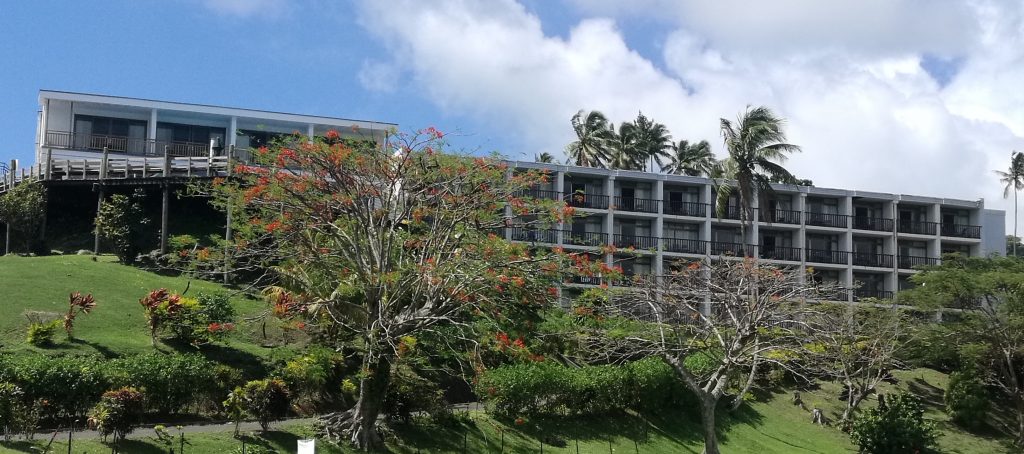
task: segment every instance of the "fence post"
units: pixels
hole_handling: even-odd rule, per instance
[[[44,175],[44,179],[49,180],[51,177],[51,173],[52,169],[51,165],[52,157],[52,149],[48,148],[46,152],[46,158]]]
[[[165,144],[163,152],[164,151],[163,158],[164,156],[163,169],[163,177],[166,178],[170,177],[171,159],[169,153],[168,146]]]
[[[99,177],[102,181],[102,179],[106,179],[107,175],[107,171],[109,155],[108,147],[104,146],[103,151],[101,163],[101,167],[99,173]],[[82,162],[87,162],[86,160]]]

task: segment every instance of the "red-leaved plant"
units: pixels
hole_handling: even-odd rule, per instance
[[[75,319],[79,313],[83,313],[88,314],[95,308],[97,304],[91,293],[83,296],[80,292],[76,292],[69,295],[69,307],[67,313],[65,314],[63,327],[66,332],[69,339],[73,339],[73,332]]]

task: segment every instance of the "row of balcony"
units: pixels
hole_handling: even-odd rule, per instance
[[[910,255],[898,256],[891,254],[868,253],[818,249],[809,249],[777,246],[751,245],[745,246],[750,249],[745,252],[743,243],[708,241],[692,239],[664,238],[648,236],[615,234],[611,236],[610,242],[607,234],[599,232],[574,232],[570,230],[538,229],[517,227],[511,229],[511,240],[535,243],[558,244],[558,235],[562,233],[562,244],[580,246],[599,246],[611,244],[618,248],[632,248],[640,250],[655,250],[660,246],[666,252],[702,255],[706,254],[740,256],[751,255],[756,251],[759,257],[764,259],[796,262],[805,261],[815,263],[847,265],[893,269],[894,259],[898,268],[909,269],[925,265],[934,265],[938,263],[937,258]]]
[[[606,283],[613,286],[622,287],[630,287],[636,284],[638,279],[650,279],[653,275],[641,274],[626,274],[617,279],[609,279],[598,276],[575,276],[568,282],[572,284],[597,286]],[[893,299],[895,295],[893,291],[862,287],[852,289],[842,289],[834,293],[834,299],[840,301],[847,301],[852,296],[853,301],[861,301],[868,298],[887,300]]]
[[[844,229],[850,227],[861,230],[892,232],[894,228],[901,233],[932,235],[940,233],[944,236],[970,238],[980,238],[981,228],[975,225],[945,224],[884,218],[857,216],[776,209],[776,210],[759,210],[758,217],[761,222],[799,225],[803,221],[806,225]],[[526,190],[521,195],[540,199],[563,200],[572,207],[594,209],[607,209],[611,206],[618,210],[654,214],[661,213],[671,215],[697,217],[706,217],[712,208],[710,204],[697,202],[667,201],[652,199],[578,193],[562,195],[558,191],[542,190]],[[741,209],[737,206],[728,206],[721,218],[726,219],[741,219]]]

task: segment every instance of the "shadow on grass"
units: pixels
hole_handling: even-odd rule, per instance
[[[262,358],[254,354],[230,346],[219,344],[208,344],[197,348],[187,343],[174,340],[164,340],[162,344],[173,351],[163,353],[177,353],[182,354],[195,353],[214,363],[230,365],[243,371],[246,376],[255,377],[264,377],[268,372],[267,367]]]
[[[120,355],[107,347],[97,343],[77,338],[67,339],[67,343],[90,347],[105,358],[110,359],[116,358]]]

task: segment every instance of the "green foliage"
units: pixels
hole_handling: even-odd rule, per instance
[[[289,395],[286,385],[283,381],[276,379],[266,379],[248,382],[244,385],[235,389],[229,397],[229,402],[225,402],[225,406],[241,408],[247,414],[257,419],[263,431],[267,430],[271,421],[278,420],[286,414],[290,406]]]
[[[854,421],[851,433],[852,441],[859,446],[860,453],[875,454],[919,453],[933,451],[937,437],[937,432],[932,423],[924,421],[923,415],[924,411],[920,401],[912,395],[901,392],[888,399],[886,405],[871,409],[865,414]]]
[[[400,364],[392,370],[391,381],[384,400],[383,412],[406,423],[410,422],[413,413],[422,412],[428,414],[436,420],[444,418],[450,414],[448,404],[445,400],[443,391],[436,383],[423,377],[410,367]]]
[[[490,404],[497,413],[510,416],[523,415],[560,414],[564,411],[581,415],[598,415],[626,409],[654,410],[671,405],[688,405],[690,395],[675,378],[674,373],[669,366],[653,357],[621,366],[609,365],[575,367],[558,364],[550,361],[516,364],[490,369],[480,376],[477,386],[477,393]]]
[[[174,414],[195,405],[218,400],[221,395],[218,391],[215,365],[196,354],[177,354],[169,355],[154,353],[121,358],[110,362],[104,367],[112,386],[137,388],[146,390],[146,407],[162,414]]]
[[[165,334],[179,341],[198,346],[220,340],[235,327],[233,322],[235,314],[228,295],[221,293],[199,293],[195,299],[171,293],[165,289],[158,289],[147,294],[139,303],[143,306],[154,344],[158,334]]]
[[[988,411],[991,405],[987,390],[977,371],[968,370],[955,372],[949,375],[949,383],[944,395],[946,411],[954,422],[966,428],[976,429],[983,425]]]
[[[103,438],[113,434],[115,444],[124,439],[141,421],[144,409],[144,394],[136,388],[126,387],[104,392],[99,403],[92,409],[89,415],[89,425],[95,428]]]
[[[38,347],[47,347],[53,345],[53,338],[55,334],[62,326],[61,320],[53,320],[48,322],[30,322],[27,331],[26,341],[31,344]]]
[[[113,244],[117,256],[122,263],[133,264],[147,238],[152,233],[146,228],[150,220],[144,216],[143,205],[146,193],[141,189],[137,189],[129,196],[118,194],[112,195],[109,199],[102,202],[95,220],[95,227],[100,236]]]
[[[15,425],[19,408],[23,405],[24,395],[23,391],[17,385],[7,382],[0,382],[0,428],[4,428],[4,440],[9,442],[11,434],[9,428]]]
[[[293,396],[293,400],[299,403],[316,406],[332,402],[342,394],[341,386],[344,376],[345,369],[344,358],[341,354],[330,349],[321,347],[313,347],[304,354],[290,360],[279,370],[278,374],[287,385]]]
[[[11,226],[12,230],[21,237],[26,252],[43,253],[46,249],[37,235],[45,217],[46,203],[46,191],[42,184],[36,183],[19,184],[11,190],[0,196],[0,221]]]

